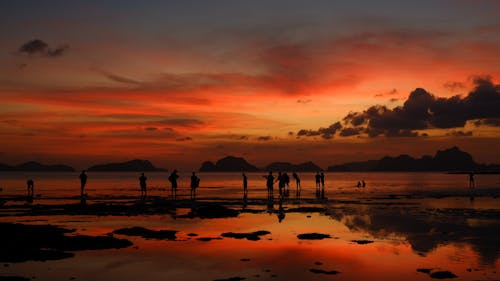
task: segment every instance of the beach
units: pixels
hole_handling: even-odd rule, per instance
[[[249,183],[248,197],[244,198],[240,173],[198,173],[201,183],[195,200],[190,199],[186,173],[181,173],[178,195],[175,199],[171,196],[166,173],[148,173],[148,198],[139,200],[139,173],[90,173],[85,203],[80,201],[77,173],[45,173],[31,176],[35,179],[35,196],[32,201],[25,197],[25,174],[3,174],[0,181],[2,203],[0,214],[3,247],[1,276],[22,277],[31,280],[214,280],[420,280],[451,278],[457,280],[496,280],[500,266],[500,248],[497,240],[500,232],[500,179],[498,175],[477,175],[475,189],[467,188],[467,176],[436,173],[327,173],[324,196],[316,196],[312,173],[300,173],[303,186],[299,197],[296,193],[295,182],[291,182],[289,196],[279,196],[276,183],[273,196],[269,197],[265,188],[264,173],[248,173]],[[363,179],[367,184],[365,188],[356,187],[357,181]]]

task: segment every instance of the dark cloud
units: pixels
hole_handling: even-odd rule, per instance
[[[298,137],[303,136],[320,136],[325,139],[331,139],[336,132],[342,128],[342,126],[339,121],[335,123],[326,128],[320,128],[317,130],[307,130],[303,129],[298,132],[297,135]]]
[[[448,133],[445,135],[451,136],[455,136],[462,137],[471,136],[473,135],[472,131],[466,131],[468,132],[461,131],[457,131],[453,130]]]
[[[449,81],[445,83],[444,82],[443,86],[451,91],[456,92],[454,91],[459,91],[465,89],[465,87],[464,83],[455,81]]]
[[[349,128],[344,128],[340,131],[339,135],[344,137],[356,135],[358,135],[365,129],[362,127],[347,127]]]
[[[325,138],[331,138],[337,130],[344,128],[340,135],[343,136],[364,132],[370,137],[375,137],[382,135],[389,137],[415,137],[420,135],[415,131],[436,128],[447,129],[464,127],[467,121],[481,119],[473,123],[477,126],[485,125],[492,126],[498,126],[500,122],[500,85],[494,85],[490,77],[477,77],[473,80],[475,87],[466,97],[454,96],[447,98],[437,97],[423,89],[418,88],[411,93],[403,105],[391,109],[385,106],[379,105],[372,106],[361,112],[351,112],[343,118],[344,126],[338,122],[325,129],[321,128],[317,130],[300,130],[296,135],[301,136],[316,136],[320,135]]]
[[[256,139],[259,141],[268,141],[272,140],[272,137],[270,136],[261,136]]]
[[[383,93],[375,94],[374,97],[381,97],[390,96],[398,94],[397,88],[396,90],[395,88],[387,92]]]
[[[55,57],[62,56],[69,47],[68,45],[63,45],[56,48],[50,48],[48,44],[42,40],[38,39],[34,39],[25,43],[19,47],[18,51],[25,54],[32,55],[38,55],[46,57]]]

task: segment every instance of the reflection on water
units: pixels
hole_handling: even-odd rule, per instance
[[[39,280],[119,280],[214,280],[239,276],[251,280],[427,280],[431,277],[416,269],[428,269],[432,272],[449,271],[458,276],[460,280],[499,280],[500,258],[500,213],[498,176],[476,177],[478,187],[472,191],[466,188],[467,179],[456,175],[395,173],[363,174],[368,187],[359,190],[354,185],[360,174],[327,174],[327,186],[324,197],[316,198],[313,178],[302,177],[302,192],[300,198],[293,192],[288,196],[267,196],[261,174],[247,174],[249,181],[248,197],[243,195],[240,174],[200,174],[203,183],[196,201],[189,201],[189,196],[157,202],[154,198],[142,203],[126,198],[121,201],[132,205],[139,204],[153,213],[126,216],[66,215],[34,216],[29,214],[6,216],[8,207],[16,205],[7,201],[0,216],[2,221],[42,224],[49,223],[76,229],[78,233],[90,235],[104,235],[123,227],[140,226],[156,230],[178,230],[177,239],[173,241],[115,235],[131,240],[135,247],[118,250],[86,251],[77,252],[75,258],[48,262],[13,263],[3,269],[1,275],[34,276]],[[112,194],[118,190],[134,194],[135,188],[124,184],[137,176],[122,177],[116,186],[111,184],[111,175],[104,175],[98,185],[96,175],[93,192],[101,195],[89,195],[87,206],[118,196]],[[240,211],[239,216],[234,218],[202,219],[187,216],[190,211],[208,202]],[[50,204],[57,200],[74,204],[81,204],[67,196],[69,177],[52,181],[53,189],[41,189],[53,195],[53,199],[36,198],[32,204]],[[249,233],[261,230],[272,232],[256,241],[221,237],[226,232]],[[154,214],[155,204],[172,204],[176,214]],[[329,234],[331,238],[320,240],[301,240],[296,236],[304,233]],[[16,178],[5,179],[4,193],[16,194]],[[88,194],[92,193],[92,175],[89,175]],[[334,276],[320,272],[340,272]],[[163,190],[156,190],[154,196],[160,196]],[[223,238],[216,240],[198,238]],[[75,177],[75,188],[79,183]]]

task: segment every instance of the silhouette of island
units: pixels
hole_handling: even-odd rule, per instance
[[[260,171],[257,167],[247,162],[244,158],[231,156],[228,156],[218,160],[215,164],[209,161],[203,162],[199,170],[201,172],[239,172],[244,171],[249,172]]]
[[[345,164],[329,166],[327,170],[331,172],[360,171],[451,171],[459,173],[469,171],[500,172],[500,165],[489,165],[479,164],[475,162],[470,154],[459,149],[455,146],[451,148],[437,151],[434,157],[427,155],[420,158],[414,158],[405,154],[395,157],[386,156],[378,160],[373,160],[345,163]]]
[[[312,162],[311,161],[307,162],[298,164],[292,164],[288,162],[274,162],[265,167],[265,170],[274,171],[286,171],[307,172],[313,172],[322,171],[323,169]]]
[[[166,169],[158,168],[154,166],[151,162],[147,160],[142,160],[136,159],[131,161],[116,163],[112,163],[96,165],[90,167],[86,171],[97,172],[149,172],[162,171],[166,171]]]
[[[73,167],[65,165],[60,164],[50,165],[41,164],[41,163],[33,161],[29,161],[15,166],[11,166],[6,164],[0,164],[0,171],[17,171],[44,172],[73,172],[75,171]]]

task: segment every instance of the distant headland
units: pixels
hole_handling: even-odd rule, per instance
[[[14,171],[23,172],[27,171],[46,172],[74,172],[75,170],[73,167],[65,165],[60,164],[50,165],[41,164],[41,163],[33,161],[29,161],[18,165],[10,166],[12,165],[2,164],[0,162],[0,171]]]
[[[151,172],[166,171],[166,169],[158,168],[153,165],[150,161],[146,160],[135,159],[130,161],[124,162],[95,165],[88,168],[87,170],[91,172]]]
[[[496,173],[500,172],[500,165],[494,164],[490,165],[480,164],[476,163],[471,155],[455,146],[444,150],[438,150],[434,156],[426,155],[420,158],[415,158],[411,156],[404,154],[394,157],[386,156],[378,160],[371,160],[334,165],[329,166],[326,170],[330,172],[387,171],[417,172],[431,171],[450,172],[459,173],[472,171],[482,173]],[[215,164],[209,161],[203,162],[199,170],[201,172],[223,172],[282,171],[311,172],[322,171],[323,169],[311,161],[299,164],[293,164],[286,162],[274,162],[260,169],[253,165],[247,162],[244,158],[231,156],[227,156],[217,161]]]

